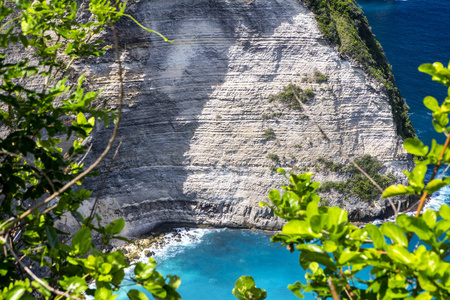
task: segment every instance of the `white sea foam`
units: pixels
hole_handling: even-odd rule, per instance
[[[190,248],[198,246],[203,240],[205,236],[214,232],[220,231],[224,229],[211,229],[189,228],[190,229],[182,228],[177,228],[172,232],[168,233],[163,236],[161,242],[157,244],[153,244],[151,247],[143,249],[140,255],[139,261],[145,262],[149,261],[145,254],[150,252],[157,262],[160,263],[185,251]]]
[[[446,204],[449,202],[450,198],[450,186],[446,186],[435,193],[433,195],[425,206],[425,209],[431,209],[437,211],[438,211],[441,205]]]

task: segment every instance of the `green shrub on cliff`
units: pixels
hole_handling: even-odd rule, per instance
[[[275,95],[270,95],[268,99],[269,102],[279,101],[287,106],[288,108],[301,110],[301,106],[294,97],[294,92],[298,95],[300,99],[303,103],[307,103],[311,99],[314,97],[314,92],[310,89],[303,90],[298,86],[294,84],[289,84],[283,88],[283,91]]]
[[[335,190],[343,194],[354,196],[366,202],[371,202],[380,198],[381,193],[370,181],[367,177],[363,176],[355,166],[351,165],[344,167],[338,164],[333,164],[331,161],[321,160],[331,172],[341,172],[349,177],[347,180],[339,182],[325,181],[318,190],[318,192],[328,192],[331,190]],[[363,169],[377,184],[383,188],[386,188],[395,182],[395,178],[390,172],[387,176],[379,174],[379,173],[384,166],[379,160],[368,155],[364,155],[362,158],[355,159],[355,163]]]
[[[125,275],[124,269],[131,266],[120,251],[104,253],[95,247],[93,240],[109,245],[111,239],[124,239],[118,235],[124,227],[123,217],[105,225],[101,225],[101,217],[95,213],[95,203],[89,215],[82,215],[78,210],[83,201],[90,197],[91,191],[71,187],[75,184],[81,184],[85,176],[93,174],[93,170],[102,160],[112,146],[117,133],[123,99],[123,86],[117,34],[113,27],[110,34],[114,40],[118,66],[119,108],[117,113],[102,109],[95,103],[100,91],[85,91],[83,87],[84,77],[70,71],[72,63],[81,58],[102,56],[109,47],[96,36],[124,15],[125,4],[121,2],[61,0],[50,1],[36,0],[0,1],[0,46],[2,50],[0,56],[0,119],[1,125],[0,148],[0,263],[0,299],[80,299],[90,295],[99,300],[114,299],[113,291],[117,291]],[[176,290],[181,282],[177,276],[162,277],[155,269],[156,263],[151,258],[148,263],[135,264],[134,280],[158,299],[181,299]],[[102,153],[90,167],[82,164],[88,148],[86,141],[96,122],[103,122],[107,127],[111,118],[115,124],[112,136]],[[73,214],[81,227],[72,235],[57,228],[55,224],[65,214]],[[143,293],[137,290],[131,290],[127,293],[130,299],[148,299]],[[62,147],[62,140],[71,145]]]

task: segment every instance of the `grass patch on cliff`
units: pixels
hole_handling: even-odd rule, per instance
[[[347,180],[340,182],[335,182],[329,181],[322,183],[318,191],[321,192],[327,192],[334,190],[340,193],[357,197],[363,201],[370,203],[380,198],[381,192],[364,176],[352,165],[344,167],[340,164],[336,164],[328,160],[320,158],[318,160],[333,172],[338,172],[344,174],[348,177]],[[358,159],[355,159],[355,163],[361,167],[366,172],[384,189],[395,183],[395,176],[390,173],[387,175],[382,175],[378,173],[384,166],[378,159],[374,158],[369,155],[366,155]]]
[[[264,135],[266,140],[273,139],[277,136],[276,135],[273,129],[271,128],[269,128],[265,130]]]
[[[288,108],[301,110],[301,106],[298,102],[294,95],[295,92],[302,103],[306,103],[314,97],[314,92],[310,89],[303,90],[298,86],[294,84],[289,84],[283,88],[283,91],[277,94],[269,96],[268,101],[271,102],[278,101],[288,106]]]
[[[397,128],[397,134],[404,138],[413,137],[417,136],[407,113],[409,109],[396,86],[391,67],[387,62],[383,49],[372,33],[367,20],[360,7],[356,4],[354,0],[303,0],[309,9],[314,13],[320,29],[327,40],[333,44],[337,45],[341,54],[358,62],[369,75],[385,85],[387,93],[392,109],[393,115]]]
[[[327,82],[328,79],[327,76],[320,72],[319,71],[315,71],[314,74],[314,81],[317,83],[321,84],[325,82]]]

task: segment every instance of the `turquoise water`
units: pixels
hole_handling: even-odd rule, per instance
[[[231,293],[235,280],[243,275],[250,275],[254,277],[258,286],[268,290],[268,300],[297,299],[286,287],[296,281],[305,281],[304,274],[298,262],[298,252],[291,254],[285,249],[269,242],[269,234],[261,232],[223,229],[225,230],[195,230],[183,233],[182,242],[171,244],[163,249],[155,250],[156,258],[159,263],[158,269],[163,275],[176,274],[183,279],[179,291],[184,300],[225,299],[235,299]],[[419,137],[425,141],[429,141],[433,138],[443,139],[435,134],[431,127],[431,118],[421,102],[425,96],[432,95],[441,101],[446,94],[445,88],[431,81],[429,76],[418,72],[417,67],[422,63],[440,61],[446,64],[450,57],[450,0],[409,0],[403,1],[383,0],[359,0],[361,5],[378,40],[382,45],[392,66],[397,85],[411,109],[410,115]],[[445,189],[434,198],[428,207],[436,208],[440,203],[449,202],[450,189]],[[305,295],[305,299],[315,299],[310,295]],[[126,299],[122,293],[120,299]]]
[[[178,290],[184,300],[196,300],[211,299],[218,300],[235,299],[231,292],[236,280],[242,275],[251,275],[259,286],[267,290],[269,299],[298,299],[287,289],[287,285],[300,280],[304,281],[304,271],[299,267],[298,258],[298,253],[292,253],[276,244],[270,243],[271,233],[257,231],[224,229],[215,230],[209,229],[193,229],[188,232],[182,232],[182,242],[173,242],[162,249],[152,250],[156,252],[155,258],[158,263],[158,271],[164,275],[179,275],[183,282]],[[125,290],[119,299],[125,299]],[[308,295],[305,299],[312,300],[312,295]],[[135,288],[135,286],[130,286],[126,288]]]

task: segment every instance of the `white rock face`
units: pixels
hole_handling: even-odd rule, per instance
[[[390,105],[384,88],[370,78],[357,66],[341,58],[338,52],[323,39],[313,15],[299,0],[259,0],[253,1],[229,0],[143,0],[129,6],[130,13],[143,24],[175,40],[173,44],[164,43],[160,38],[142,31],[130,21],[124,21],[116,26],[120,32],[126,84],[126,107],[119,135],[123,137],[123,144],[107,181],[106,188],[102,195],[99,210],[111,219],[124,216],[127,222],[127,236],[141,235],[162,223],[179,223],[237,227],[279,228],[283,222],[270,216],[270,211],[258,207],[258,201],[267,201],[267,192],[283,183],[283,178],[270,169],[275,164],[267,155],[278,154],[281,167],[313,170],[319,156],[343,162],[339,155],[323,138],[319,131],[301,111],[292,111],[280,102],[267,102],[269,95],[279,93],[289,82],[314,91],[314,98],[306,103],[313,117],[334,142],[353,158],[368,154],[383,160],[388,170],[398,174],[408,163],[394,124]],[[91,79],[91,84],[104,88],[104,98],[113,103],[117,97],[116,65],[111,65],[112,55],[91,66],[79,65]],[[356,217],[373,216],[385,212],[384,200],[372,206],[353,201],[348,206]],[[97,129],[94,135],[94,150],[89,154],[92,158],[105,144],[111,131]],[[333,172],[315,176],[318,181],[342,179]],[[322,73],[329,79],[321,85],[313,79],[315,70]],[[100,187],[101,176],[87,183],[93,189]],[[265,139],[266,129],[273,129],[276,138]],[[108,161],[102,169],[104,175]]]

